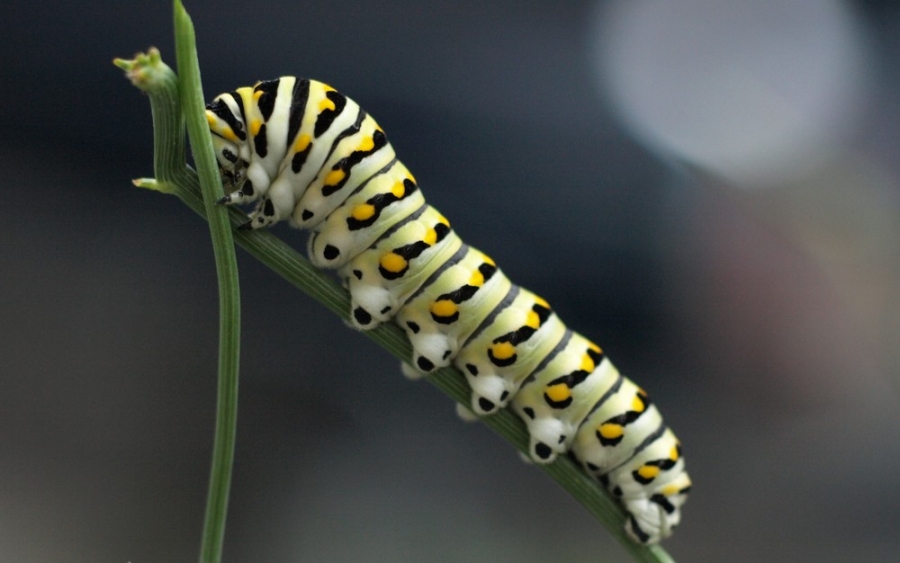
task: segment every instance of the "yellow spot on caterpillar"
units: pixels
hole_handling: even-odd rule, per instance
[[[680,491],[679,485],[675,484],[671,484],[664,487],[660,492],[665,496],[672,496],[676,494]]]
[[[613,423],[605,423],[598,426],[598,431],[602,437],[609,440],[619,438],[624,434],[624,429],[621,425]]]
[[[436,231],[432,228],[428,228],[426,232],[422,238],[423,242],[424,242],[430,246],[434,245],[437,240],[437,235]]]
[[[415,179],[413,175],[407,169],[406,173],[406,177],[414,183],[415,183]]]
[[[548,387],[544,390],[546,395],[552,402],[563,402],[571,397],[571,391],[565,383],[559,383]]]
[[[354,208],[352,212],[352,216],[355,220],[360,221],[364,221],[370,219],[375,213],[375,208],[372,204],[364,203]]]
[[[591,342],[588,342],[588,344],[589,348],[595,352],[600,353],[602,352],[601,348],[597,345]]]
[[[468,283],[469,286],[477,287],[481,287],[484,283],[484,276],[480,270],[473,271]]]
[[[259,132],[261,128],[262,124],[261,120],[255,119],[251,121],[250,126],[250,131],[253,136],[256,136]]]
[[[298,136],[295,142],[294,147],[294,152],[301,152],[305,151],[308,147],[310,143],[311,139],[309,134],[303,134]]]
[[[490,265],[491,266],[496,266],[496,264],[493,260],[493,259],[486,255],[482,254],[482,258],[486,264]]]
[[[631,410],[635,412],[642,413],[645,409],[645,403],[639,395],[635,395],[632,402]]]
[[[364,152],[368,152],[372,150],[375,145],[372,137],[365,137],[360,143],[357,150]]]
[[[334,111],[336,108],[335,104],[331,100],[326,97],[319,102],[319,113],[325,110],[329,110]]]
[[[391,192],[397,199],[401,198],[405,195],[406,191],[404,183],[398,181],[392,186]]]
[[[580,368],[582,370],[588,373],[593,372],[595,368],[595,364],[592,358],[588,354],[584,354],[582,358],[582,362]]]
[[[253,99],[256,103],[260,99],[264,92],[261,90],[255,90],[253,93]]]
[[[438,214],[437,221],[449,227],[450,223],[449,222],[442,214]]]
[[[661,470],[658,467],[650,465],[643,465],[637,472],[639,476],[646,480],[651,480],[658,476]]]
[[[450,317],[458,312],[458,305],[449,300],[444,299],[433,302],[431,306],[431,313],[438,317]]]
[[[550,307],[548,302],[542,298],[538,296],[534,295],[535,301],[535,303],[541,307],[549,309]]]
[[[246,101],[247,97],[252,95],[253,88],[249,87],[241,87],[236,90],[237,95],[238,94],[242,101]],[[257,82],[254,87],[260,84],[262,82]]]
[[[515,348],[510,342],[501,342],[492,345],[491,350],[493,357],[498,360],[507,360],[517,353]]]
[[[326,177],[324,181],[324,185],[329,186],[334,186],[341,182],[344,179],[346,175],[344,171],[340,169],[336,170],[332,170]]]
[[[540,324],[540,318],[538,314],[531,309],[527,314],[525,325],[533,329],[539,328]]]
[[[679,458],[679,454],[678,449],[677,447],[673,447],[670,453],[670,459],[676,462]]]
[[[404,270],[407,266],[407,260],[398,254],[391,252],[382,256],[380,260],[380,266],[385,270],[394,273],[398,273]]]
[[[210,130],[215,132],[224,137],[228,140],[237,143],[238,139],[236,135],[230,127],[222,121],[211,111],[207,110],[206,112],[206,116]]]

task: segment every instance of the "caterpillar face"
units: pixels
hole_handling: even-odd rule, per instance
[[[568,451],[589,474],[608,488],[629,514],[624,529],[638,543],[653,543],[669,535],[680,520],[680,510],[691,487],[677,439],[645,392],[618,372],[598,346],[566,327],[544,299],[512,283],[487,255],[463,243],[445,218],[425,201],[412,174],[400,163],[379,124],[353,101],[322,82],[285,76],[217,96],[206,108],[219,168],[228,190],[221,204],[254,204],[244,229],[259,229],[285,220],[311,231],[307,250],[316,267],[335,269],[350,293],[350,323],[365,331],[392,320],[406,332],[414,351],[404,372],[416,377],[451,364],[464,373],[472,389],[471,412],[486,416],[508,405],[523,419],[530,433],[530,456],[537,463],[549,463]]]
[[[230,193],[242,188],[246,179],[245,170],[251,157],[251,152],[247,143],[246,128],[241,116],[240,105],[234,93],[220,95],[212,102],[207,105],[206,114],[212,136],[213,146],[225,188]]]

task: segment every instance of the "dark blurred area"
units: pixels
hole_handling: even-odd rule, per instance
[[[569,325],[601,344],[622,371],[648,389],[682,440],[695,487],[681,527],[665,547],[678,561],[896,561],[900,552],[900,398],[900,4],[870,0],[547,2],[212,2],[186,2],[195,24],[206,95],[287,73],[316,78],[338,87],[375,115],[429,199],[468,241],[492,255],[511,278],[547,298]],[[168,2],[52,4],[14,0],[2,12],[0,121],[4,184],[0,359],[0,562],[192,561],[198,549],[213,431],[217,329],[216,283],[206,225],[176,199],[132,187],[130,179],[152,174],[150,103],[110,63],[156,45],[174,67],[171,8]],[[482,425],[458,422],[451,402],[427,384],[405,381],[393,359],[241,251],[243,310],[241,406],[226,561],[629,561],[587,512]],[[304,236],[281,225],[276,231],[300,249]]]

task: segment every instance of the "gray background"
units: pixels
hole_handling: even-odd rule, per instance
[[[429,199],[468,241],[491,254],[511,278],[548,298],[568,324],[600,343],[622,371],[647,388],[682,439],[695,488],[682,525],[665,547],[680,561],[895,561],[900,548],[898,345],[900,306],[898,191],[900,11],[893,2],[854,3],[872,68],[865,99],[840,147],[821,169],[779,188],[749,191],[639,143],[619,108],[604,98],[592,56],[593,35],[607,13],[588,2],[256,2],[197,2],[187,4],[196,24],[205,90],[210,95],[283,73],[328,81],[373,112]],[[0,562],[189,561],[196,559],[210,454],[215,394],[216,286],[206,225],[173,198],[133,188],[129,179],[152,174],[150,105],[109,62],[156,44],[174,65],[168,2],[13,3],[4,6],[0,63],[0,156],[3,171],[0,281]],[[428,384],[404,381],[391,357],[240,252],[244,334],[238,447],[226,550],[226,561],[628,561],[627,557],[585,510],[481,425],[460,424],[449,401]],[[275,230],[300,248],[304,237],[283,225]]]

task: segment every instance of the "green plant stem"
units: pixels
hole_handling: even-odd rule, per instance
[[[268,231],[234,231],[234,240],[247,251],[285,279],[324,305],[345,320],[349,319],[350,301],[347,292],[336,283],[332,277],[316,269],[299,253]],[[609,531],[636,561],[644,563],[661,563],[674,561],[661,546],[644,547],[636,545],[623,531],[625,515],[618,503],[595,481],[590,478],[574,463],[565,456],[551,464],[538,466],[586,507]],[[197,175],[185,165],[182,148],[178,172],[163,176],[157,172],[157,180],[142,180],[135,183],[176,195],[195,212],[206,219],[208,212]],[[178,124],[182,119],[177,100],[177,91],[164,89],[150,96],[154,117],[155,147],[159,150],[177,150]],[[523,453],[528,450],[528,434],[523,422],[507,409],[480,420]],[[391,322],[363,333],[401,360],[409,361],[412,349],[403,331]],[[463,375],[454,368],[443,368],[428,376],[427,380],[460,404],[468,406],[470,402],[470,389]],[[246,222],[246,215],[232,208],[225,210],[213,206],[214,212],[225,211],[232,226],[236,227]],[[157,158],[163,160],[169,157],[158,153]]]
[[[115,59],[114,63],[124,70],[134,85],[147,93],[151,102],[154,132],[154,179],[135,180],[136,185],[167,193],[184,194],[186,185],[191,187],[197,209],[209,222],[218,279],[220,316],[216,427],[206,509],[200,551],[200,562],[217,563],[221,560],[234,455],[237,417],[240,334],[240,299],[236,259],[228,212],[215,204],[223,193],[204,113],[204,102],[195,45],[193,26],[179,0],[174,3],[177,58],[182,81],[161,60],[158,50],[153,49],[130,60]],[[199,175],[186,166],[184,131],[186,122]]]
[[[205,517],[199,558],[202,563],[218,563],[221,559],[224,537],[236,439],[240,340],[240,295],[235,252],[227,211],[215,203],[224,195],[204,111],[205,101],[202,89],[193,25],[180,0],[174,0],[174,18],[176,53],[180,78],[180,97],[192,150],[200,181],[204,209],[210,228],[218,281],[220,315],[217,408],[216,428]]]

